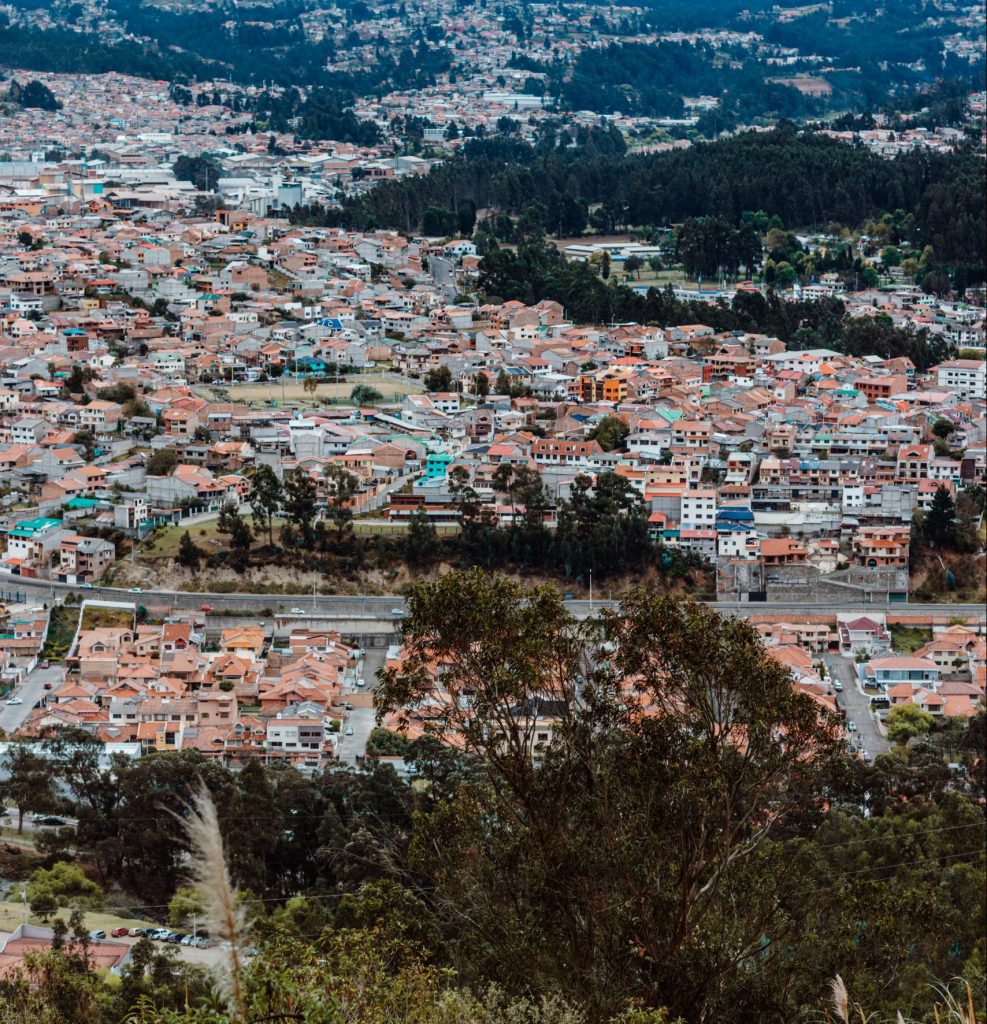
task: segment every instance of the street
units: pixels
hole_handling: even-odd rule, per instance
[[[851,735],[851,740],[860,749],[867,750],[873,758],[890,749],[890,744],[880,733],[877,726],[875,716],[870,707],[870,695],[866,694],[858,682],[856,665],[853,659],[832,653],[824,655],[827,672],[832,679],[838,679],[844,688],[838,695],[841,705],[846,709],[848,722],[853,721],[857,727],[857,732]]]
[[[274,598],[269,594],[186,592],[148,589],[135,593],[123,588],[95,587],[87,589],[67,584],[18,578],[8,581],[5,586],[35,600],[53,601],[55,595],[73,592],[84,598],[131,602],[151,607],[169,606],[174,609],[198,610],[204,602],[217,610],[260,609],[269,608],[276,614],[288,614],[293,607],[303,607],[309,612],[355,619],[397,620],[392,611],[404,607],[404,599],[397,595],[322,595],[300,594]],[[710,601],[709,605],[725,615],[757,615],[781,612],[792,615],[844,612],[894,612],[933,616],[960,616],[981,621],[985,619],[984,607],[978,604],[934,604],[922,605],[878,602],[855,604],[832,602],[744,602]],[[610,601],[573,599],[565,602],[567,609],[576,616],[582,618],[615,603]]]
[[[356,707],[348,713],[339,738],[337,751],[340,763],[352,766],[356,765],[358,756],[364,755],[368,738],[376,723],[376,713],[373,707]],[[365,679],[366,687],[354,689],[356,694],[370,694],[376,687],[376,672],[384,665],[386,658],[386,648],[371,647],[366,649],[366,654],[358,670],[358,677]],[[353,728],[353,735],[345,735],[348,728]]]
[[[23,683],[8,695],[4,702],[0,702],[0,728],[8,735],[15,731],[28,717],[34,705],[48,692],[44,688],[45,682],[50,682],[55,689],[64,679],[64,665],[54,665],[48,669],[38,668],[28,674]],[[22,703],[15,705],[5,703],[12,698],[20,698]]]

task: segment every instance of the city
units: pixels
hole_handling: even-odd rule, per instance
[[[949,2],[856,11],[847,4],[600,7],[582,3],[262,4],[59,2],[0,11],[0,812],[0,1020],[80,1024],[139,1019],[144,1004],[170,1024],[296,1019],[655,1024],[832,1019],[983,1022],[987,640],[987,137],[983,10]]]

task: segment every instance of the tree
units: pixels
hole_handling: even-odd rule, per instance
[[[618,416],[608,415],[592,428],[587,436],[588,440],[596,440],[604,451],[608,452],[617,449],[623,449],[626,439],[630,432],[628,427]]]
[[[632,255],[626,258],[624,262],[624,269],[627,276],[632,278],[642,267],[644,263],[640,256]]]
[[[890,741],[897,744],[905,744],[914,737],[928,733],[934,724],[933,716],[916,705],[909,703],[894,706],[889,712],[887,718],[887,736]]]
[[[148,458],[145,464],[145,472],[150,476],[169,476],[178,463],[178,454],[174,449],[162,448],[152,453]]]
[[[600,276],[605,281],[609,279],[611,272],[611,257],[608,250],[603,250],[600,265]]]
[[[308,375],[303,379],[303,389],[307,395],[314,396],[318,388],[318,381],[314,376]]]
[[[344,533],[351,529],[353,520],[352,501],[359,488],[359,479],[351,472],[340,466],[330,464],[325,467],[325,478],[328,514],[336,528],[338,541],[341,541]]]
[[[202,895],[197,888],[189,886],[180,886],[168,904],[168,915],[169,923],[174,927],[185,927],[194,917],[202,921],[204,906]]]
[[[439,541],[437,531],[435,526],[424,509],[418,509],[409,517],[408,528],[405,538],[405,559],[409,565],[422,565],[427,566],[432,564],[439,550]]]
[[[313,539],[313,527],[318,509],[318,484],[305,469],[298,466],[284,479],[283,496],[283,511],[289,522],[300,530],[306,546],[311,547]]]
[[[219,178],[223,176],[223,169],[212,157],[183,155],[178,157],[172,167],[173,173],[178,180],[190,181],[198,191],[208,192],[217,190]]]
[[[452,385],[452,374],[448,366],[442,365],[431,369],[425,374],[424,383],[426,391],[431,392],[448,392]]]
[[[18,88],[15,96],[13,87],[11,97],[23,108],[32,108],[50,111],[56,111],[61,109],[62,105],[47,86],[36,80],[32,80],[22,87]]]
[[[933,435],[938,438],[944,440],[957,430],[956,426],[952,421],[945,417],[938,417],[934,422],[931,428]]]
[[[936,491],[929,509],[922,521],[922,533],[927,543],[940,550],[952,547],[955,537],[955,527],[956,509],[954,501],[949,491],[944,485],[940,485]]]
[[[504,369],[501,369],[497,376],[495,384],[495,394],[500,395],[510,395],[511,391],[511,382],[510,377]]]
[[[739,998],[756,999],[756,975],[785,959],[790,918],[782,906],[800,873],[782,838],[786,827],[827,807],[821,783],[840,749],[836,722],[793,686],[789,671],[766,656],[756,631],[742,620],[724,620],[712,609],[639,590],[594,626],[573,620],[554,587],[533,588],[474,569],[414,585],[404,630],[405,664],[382,672],[375,698],[379,712],[396,712],[399,726],[428,707],[427,730],[454,738],[466,758],[476,758],[478,779],[417,820],[418,864],[434,878],[436,905],[448,922],[457,921],[457,954],[492,977],[512,978],[520,989],[565,991],[597,1021],[638,997],[646,1008],[665,1006],[689,1020],[716,1020]],[[758,973],[742,967],[758,959]]]
[[[18,833],[23,832],[23,820],[26,812],[42,812],[54,809],[56,802],[53,772],[51,762],[35,750],[32,744],[14,742],[10,744],[0,760],[0,769],[6,778],[0,785],[0,794],[18,809]]]
[[[202,555],[202,551],[192,540],[188,531],[184,531],[181,538],[176,559],[179,565],[194,570],[198,569]]]
[[[474,386],[475,393],[480,400],[484,399],[489,395],[490,389],[490,383],[488,375],[480,371],[475,377]]]
[[[374,405],[383,400],[383,395],[376,389],[371,386],[363,384],[360,384],[352,389],[350,397],[352,402],[358,406],[369,405]]]
[[[74,909],[98,909],[103,903],[103,893],[100,887],[89,879],[78,866],[59,860],[49,870],[39,869],[32,874],[26,889],[27,900],[33,911],[42,914],[49,914],[59,907],[70,907]]]
[[[266,464],[260,464],[255,469],[252,476],[250,497],[251,511],[255,528],[267,530],[269,545],[273,546],[273,520],[280,510],[283,497],[283,491],[281,483],[272,467]]]

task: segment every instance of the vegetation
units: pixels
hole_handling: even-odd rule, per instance
[[[769,133],[742,133],[732,138],[668,153],[627,156],[616,129],[581,129],[574,135],[549,128],[533,148],[510,138],[470,140],[459,155],[424,175],[385,183],[363,195],[346,200],[339,210],[299,209],[294,217],[302,222],[325,222],[358,228],[389,227],[407,231],[421,230],[426,210],[447,210],[457,217],[461,204],[497,212],[476,226],[483,245],[530,236],[533,231],[553,232],[562,237],[581,232],[588,223],[604,233],[634,227],[649,229],[698,218],[720,218],[733,228],[741,227],[745,212],[760,211],[783,226],[862,226],[887,214],[898,224],[898,236],[920,252],[930,247],[928,272],[945,271],[959,289],[985,278],[982,238],[987,226],[979,157],[971,151],[942,154],[916,152],[891,160],[808,131],[797,132],[788,124]]]
[[[949,740],[951,755],[970,769],[961,779],[948,771],[934,731],[868,766],[845,755],[838,724],[798,691],[749,625],[643,589],[589,623],[573,619],[551,586],[533,589],[475,570],[415,585],[404,630],[409,660],[382,675],[376,702],[390,724],[373,735],[378,752],[400,751],[416,773],[413,787],[372,758],[364,771],[309,775],[250,762],[237,773],[190,750],[101,765],[99,742],[83,731],[52,730],[39,743],[59,806],[79,824],[45,832],[37,841],[55,864],[70,852],[107,894],[105,902],[206,925],[213,936],[262,949],[250,964],[227,962],[221,987],[139,943],[119,983],[88,967],[82,918],[59,928],[55,947],[0,983],[0,1020],[79,1024],[145,1020],[238,1024],[301,1014],[306,1020],[362,1022],[595,1024],[758,1020],[778,1024],[821,1015],[835,975],[880,1020],[902,1010],[922,1022],[934,1020],[934,981],[951,978],[978,1014],[984,1011],[984,712]],[[393,731],[403,718],[422,720],[418,708],[438,709],[415,741]],[[436,661],[446,699],[433,703]],[[63,865],[61,873],[95,896],[88,884]]]

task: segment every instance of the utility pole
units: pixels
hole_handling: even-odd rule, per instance
[[[592,571],[590,568],[589,573],[589,606],[590,615],[594,614],[593,613],[593,588]]]

